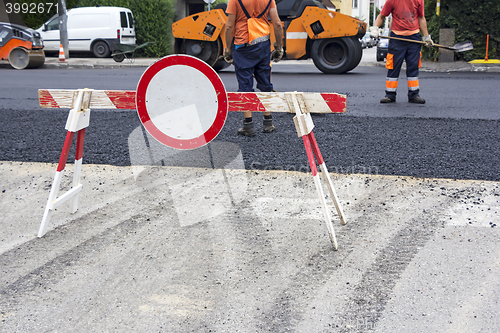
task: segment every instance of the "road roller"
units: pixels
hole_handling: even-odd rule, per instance
[[[362,55],[362,48],[359,39],[364,36],[367,27],[366,23],[356,18],[337,12],[333,3],[329,0],[276,0],[278,13],[283,25],[284,33],[283,45],[284,49],[284,59],[302,60],[311,58],[318,69],[324,73],[331,74],[340,74],[348,72],[355,68],[360,62]],[[203,60],[216,70],[220,70],[229,66],[223,59],[223,51],[226,45],[224,34],[227,17],[225,12],[226,4],[218,4],[213,10],[197,13],[184,18],[172,24],[172,31],[175,39],[174,46],[174,53],[193,55]],[[271,42],[274,43],[274,34],[271,30]]]
[[[4,22],[0,22],[0,60],[7,60],[12,67],[16,69],[36,68],[42,66],[45,61],[45,56],[43,48],[43,41],[39,33],[30,28],[23,26]]]

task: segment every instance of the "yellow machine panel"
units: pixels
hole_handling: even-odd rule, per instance
[[[309,38],[314,39],[334,38],[338,37],[353,36],[357,35],[360,30],[366,31],[366,23],[355,18],[326,9],[314,7],[307,7],[301,16],[302,23],[308,34]]]
[[[303,59],[312,58],[316,66],[324,73],[344,73],[350,71],[358,65],[361,59],[362,51],[361,45],[358,39],[364,35],[366,30],[366,23],[355,18],[334,11],[318,1],[310,0],[284,0],[280,3],[287,5],[278,10],[284,29],[284,41],[283,45],[285,52],[284,59]],[[202,59],[217,70],[230,66],[222,58],[226,42],[225,37],[225,26],[227,19],[224,7],[205,12],[197,13],[173,23],[172,30],[175,39],[174,46],[175,53],[192,55]],[[271,42],[274,43],[274,35],[271,24]]]
[[[191,39],[195,40],[216,41],[219,35],[224,36],[225,24],[227,20],[227,17],[222,9],[216,9],[207,12],[203,12],[192,15],[178,21],[172,24],[172,33],[175,38]]]

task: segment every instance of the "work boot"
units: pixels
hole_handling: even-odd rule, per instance
[[[425,104],[425,99],[424,99],[417,95],[417,96],[413,98],[408,100],[409,103],[424,104]]]
[[[391,99],[391,98],[387,96],[383,98],[380,101],[380,103],[386,104],[387,103],[392,103],[396,101],[395,99]]]
[[[251,137],[255,136],[254,124],[252,120],[252,122],[245,122],[244,120],[243,125],[243,127],[239,129],[238,129],[237,133],[240,135],[243,135]]]
[[[273,131],[274,131],[275,128],[273,124],[272,123],[272,119],[264,119],[263,122],[263,132],[265,133],[269,133]]]

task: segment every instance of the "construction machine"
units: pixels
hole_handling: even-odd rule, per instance
[[[323,0],[319,2],[315,0],[276,0],[278,13],[283,25],[284,33],[283,42],[284,54],[283,59],[294,60],[312,59],[316,67],[325,74],[340,74],[348,72],[355,68],[361,60],[362,54],[362,48],[359,40],[366,32],[367,24],[360,20],[335,11],[334,5],[328,0]],[[225,12],[226,4],[219,4],[212,10],[194,14],[173,23],[172,30],[174,38],[174,52],[178,54],[186,54],[195,56],[203,60],[216,70],[220,70],[230,66],[223,59],[223,52],[226,45],[224,32],[227,19]],[[274,43],[274,34],[271,30],[271,43]]]
[[[35,68],[42,66],[45,61],[45,55],[43,49],[43,41],[39,33],[27,27],[15,24],[0,22],[0,60],[8,60],[11,66],[16,69]]]

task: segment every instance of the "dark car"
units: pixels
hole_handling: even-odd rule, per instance
[[[384,61],[387,55],[388,49],[389,39],[385,38],[382,37],[384,36],[388,36],[389,34],[389,29],[387,28],[383,30],[383,31],[379,38],[379,41],[377,45],[376,60],[379,61]]]

